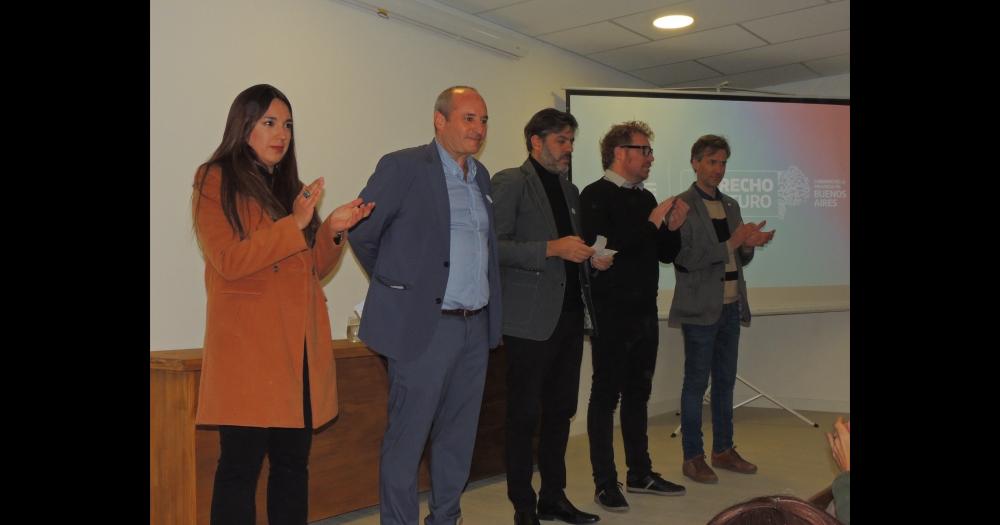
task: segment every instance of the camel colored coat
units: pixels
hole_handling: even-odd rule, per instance
[[[304,426],[303,401],[303,342],[307,351],[313,427],[320,427],[338,414],[335,364],[330,325],[320,279],[331,271],[342,254],[343,245],[335,245],[329,219],[317,231],[315,246],[310,250],[292,215],[273,221],[256,202],[238,206],[247,237],[241,241],[224,217],[220,197],[221,171],[217,166],[210,169],[199,199],[198,190],[200,177],[196,175],[194,204],[197,235],[204,255],[207,316],[196,424],[299,428]]]

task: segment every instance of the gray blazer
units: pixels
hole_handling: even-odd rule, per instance
[[[428,145],[393,152],[382,157],[360,196],[367,202],[376,202],[371,215],[356,225],[349,235],[350,245],[370,280],[358,336],[377,353],[402,361],[414,359],[426,350],[439,320],[451,263],[464,265],[465,261],[450,261],[450,205],[442,164],[434,142]],[[490,219],[488,278],[489,282],[489,347],[497,347],[500,341],[502,305],[495,228],[488,170],[476,160],[478,182]]]
[[[676,283],[668,320],[668,326],[679,327],[684,323],[707,325],[715,323],[720,317],[723,304],[725,270],[728,254],[726,243],[719,240],[702,198],[692,184],[691,188],[679,195],[691,208],[681,228],[681,248],[673,264]],[[733,251],[737,268],[741,325],[749,327],[751,319],[743,268],[753,259],[754,249],[741,247]],[[732,233],[743,222],[738,201],[719,192],[725,210],[727,222]]]
[[[503,170],[494,175],[492,180],[502,286],[504,299],[503,334],[540,341],[548,339],[552,334],[561,314],[566,280],[564,260],[558,257],[545,257],[547,241],[559,239],[559,235],[553,213],[545,190],[530,160],[526,160],[520,167]],[[573,233],[582,238],[579,191],[565,176],[560,175],[559,180],[570,216]],[[590,270],[589,260],[580,265],[580,285],[588,315],[594,315],[589,276]],[[591,316],[591,323],[596,333],[596,324]]]

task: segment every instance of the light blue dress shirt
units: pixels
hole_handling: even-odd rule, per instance
[[[465,309],[474,310],[486,306],[489,300],[488,257],[489,216],[486,209],[486,203],[476,179],[477,171],[476,163],[471,155],[467,157],[468,182],[459,166],[435,139],[435,144],[441,159],[448,192],[450,212],[450,239],[449,274],[442,309]]]

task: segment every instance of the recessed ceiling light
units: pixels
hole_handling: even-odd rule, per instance
[[[693,18],[686,15],[670,15],[668,16],[664,16],[656,19],[652,24],[656,27],[666,29],[674,29],[686,27],[693,23]]]

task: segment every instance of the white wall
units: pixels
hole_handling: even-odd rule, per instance
[[[229,104],[240,91],[256,83],[272,83],[288,95],[293,104],[298,159],[303,180],[326,176],[326,193],[320,206],[322,213],[357,195],[382,154],[431,141],[432,104],[438,92],[451,84],[475,85],[485,97],[491,117],[488,141],[480,158],[492,172],[521,163],[526,156],[521,131],[528,118],[541,107],[563,107],[563,88],[591,86],[646,89],[651,85],[536,41],[525,58],[510,59],[404,23],[382,19],[331,0],[293,0],[281,3],[258,0],[150,0],[150,350],[201,348],[204,331],[204,264],[192,233],[189,205],[194,170],[219,144]],[[756,317],[741,341],[740,375],[796,408],[840,410],[849,409],[849,313],[839,313]],[[678,330],[663,325],[651,415],[678,409],[684,350]],[[363,298],[368,283],[353,257],[348,255],[326,286],[335,337],[343,335],[351,306]],[[572,431],[584,432],[591,373],[589,343],[585,350],[578,414]],[[787,85],[794,89],[848,91],[812,94],[849,97],[849,77],[830,86],[822,79]],[[794,92],[780,85],[770,90]]]
[[[486,99],[490,115],[489,137],[480,158],[492,173],[521,163],[526,157],[521,129],[533,113],[544,107],[564,107],[564,88],[578,86],[652,87],[646,83],[542,43],[532,43],[527,57],[514,60],[399,21],[387,20],[331,0],[292,0],[284,3],[255,0],[151,0],[150,11],[150,350],[202,347],[204,312],[203,262],[191,228],[189,201],[194,170],[219,144],[230,103],[240,91],[256,83],[272,83],[292,100],[300,175],[306,183],[321,175],[326,178],[326,191],[320,206],[323,214],[358,194],[383,153],[427,143],[433,138],[432,107],[438,92],[453,84],[477,86]],[[352,255],[347,256],[326,286],[334,335],[343,337],[351,307],[363,299],[368,283]]]

